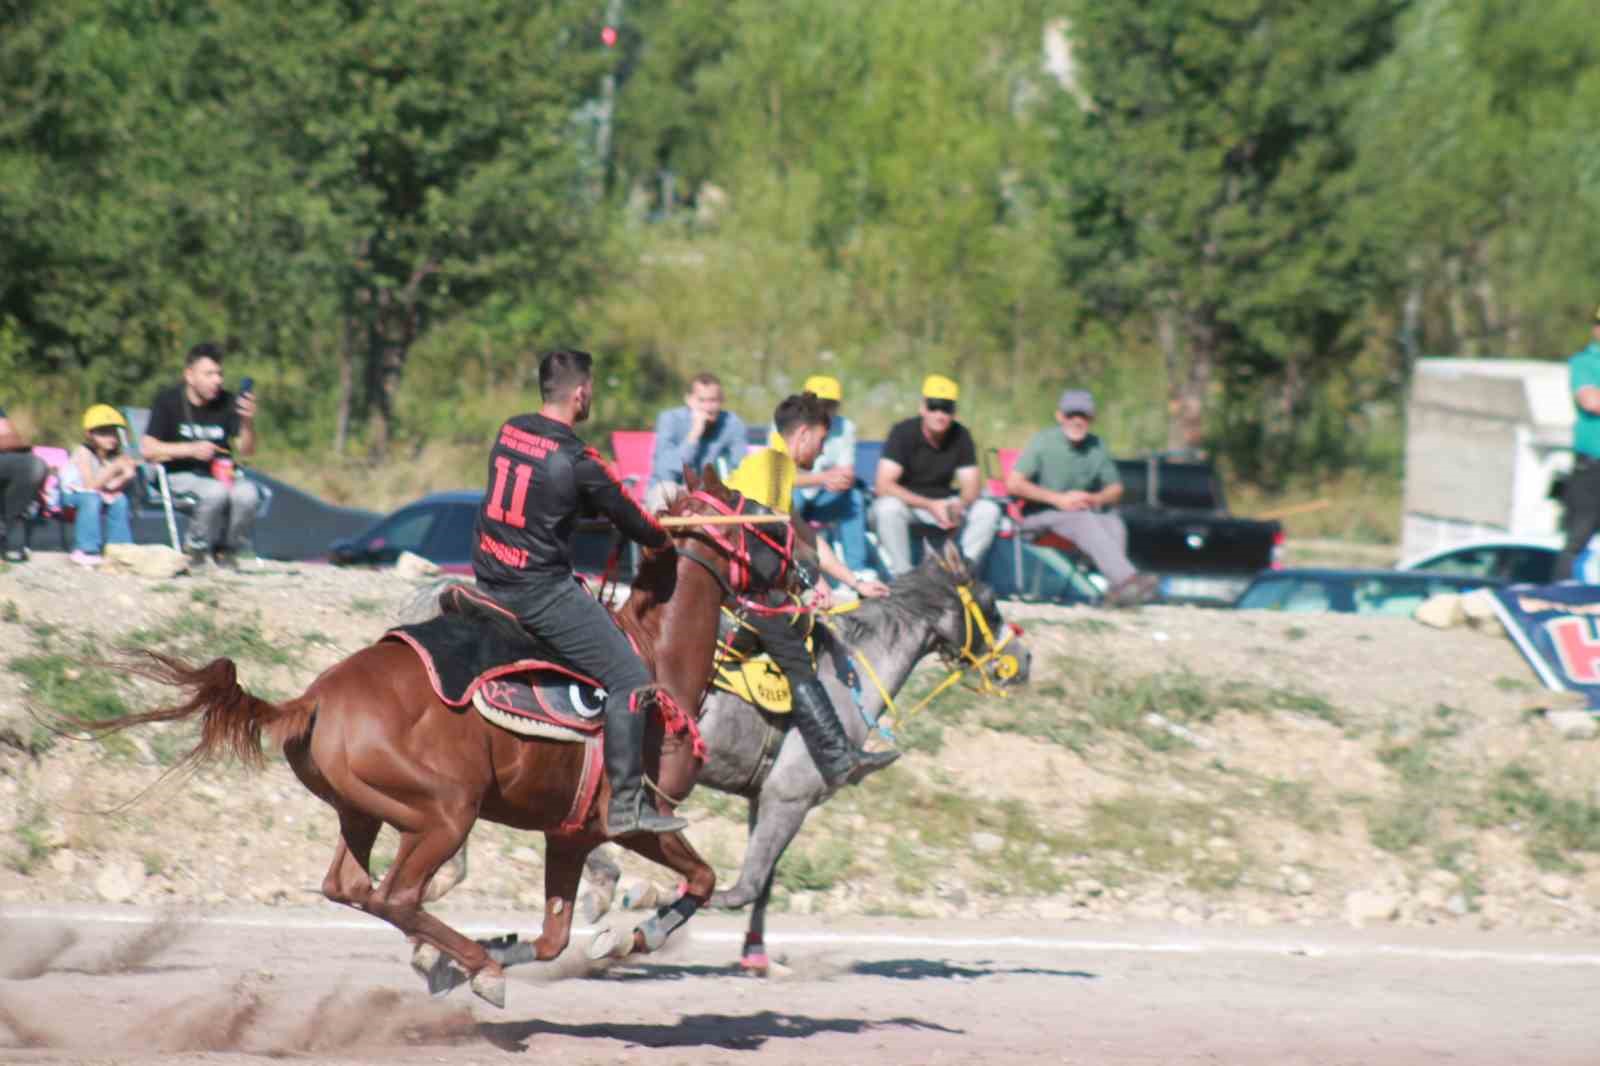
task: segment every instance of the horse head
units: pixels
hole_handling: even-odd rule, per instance
[[[1021,639],[1022,628],[1005,622],[1001,616],[993,589],[976,576],[954,544],[947,541],[943,549],[924,561],[922,568],[938,575],[949,594],[934,623],[936,647],[944,658],[979,671],[984,683],[1002,687],[1024,683],[1028,679],[1032,654]]]

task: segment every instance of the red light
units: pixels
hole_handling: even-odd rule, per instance
[[[606,47],[612,47],[616,44],[618,37],[617,30],[612,26],[606,25],[601,32],[601,40]]]

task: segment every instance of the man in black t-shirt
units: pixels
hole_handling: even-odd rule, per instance
[[[576,349],[546,352],[538,368],[542,410],[509,418],[502,426],[489,456],[486,492],[479,509],[474,536],[473,569],[479,586],[516,616],[522,625],[557,651],[566,663],[591,677],[606,690],[603,756],[611,793],[605,826],[612,837],[642,832],[671,833],[687,827],[685,819],[660,814],[643,789],[643,742],[648,718],[644,704],[652,680],[645,663],[603,605],[575,581],[570,544],[580,514],[605,514],[623,535],[653,551],[666,550],[672,542],[660,524],[628,495],[600,455],[577,436],[573,427],[588,418],[593,391],[592,356]]]
[[[251,553],[254,524],[261,500],[256,484],[240,475],[233,463],[254,453],[256,440],[254,427],[255,397],[251,392],[237,395],[223,388],[222,351],[216,344],[201,343],[187,354],[182,382],[159,393],[152,404],[150,418],[139,447],[145,459],[165,465],[171,492],[193,494],[198,501],[185,537],[184,550],[197,565],[214,556],[220,565],[233,565],[241,554]]]
[[[959,535],[959,546],[964,558],[977,567],[993,540],[1002,514],[996,501],[981,497],[982,483],[975,444],[969,431],[954,418],[959,392],[956,382],[935,373],[924,380],[919,415],[896,424],[889,433],[876,472],[871,517],[882,554],[895,577],[911,569],[911,523],[916,522]]]
[[[31,452],[29,442],[6,416],[5,410],[0,407],[0,558],[10,562],[22,562],[28,558],[24,515],[48,475],[48,466]]]

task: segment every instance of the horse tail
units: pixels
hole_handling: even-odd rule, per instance
[[[141,650],[136,658],[122,664],[126,671],[163,685],[183,690],[187,697],[183,702],[142,713],[92,722],[74,721],[74,727],[99,737],[140,725],[200,718],[200,739],[180,763],[195,764],[230,755],[249,768],[260,769],[265,761],[261,746],[263,729],[280,747],[310,730],[317,706],[310,692],[276,705],[251,694],[238,683],[235,662],[222,656],[198,668],[175,658],[150,650]]]

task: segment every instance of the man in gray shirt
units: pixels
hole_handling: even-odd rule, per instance
[[[1122,499],[1123,489],[1115,462],[1099,437],[1090,432],[1096,410],[1091,392],[1070,388],[1062,393],[1055,416],[1057,426],[1036,432],[1005,479],[1006,492],[1023,501],[1023,531],[1050,532],[1074,542],[1111,584],[1104,599],[1109,606],[1128,606],[1148,601],[1156,594],[1158,576],[1138,573],[1126,555],[1127,533],[1123,519],[1110,509]]]

